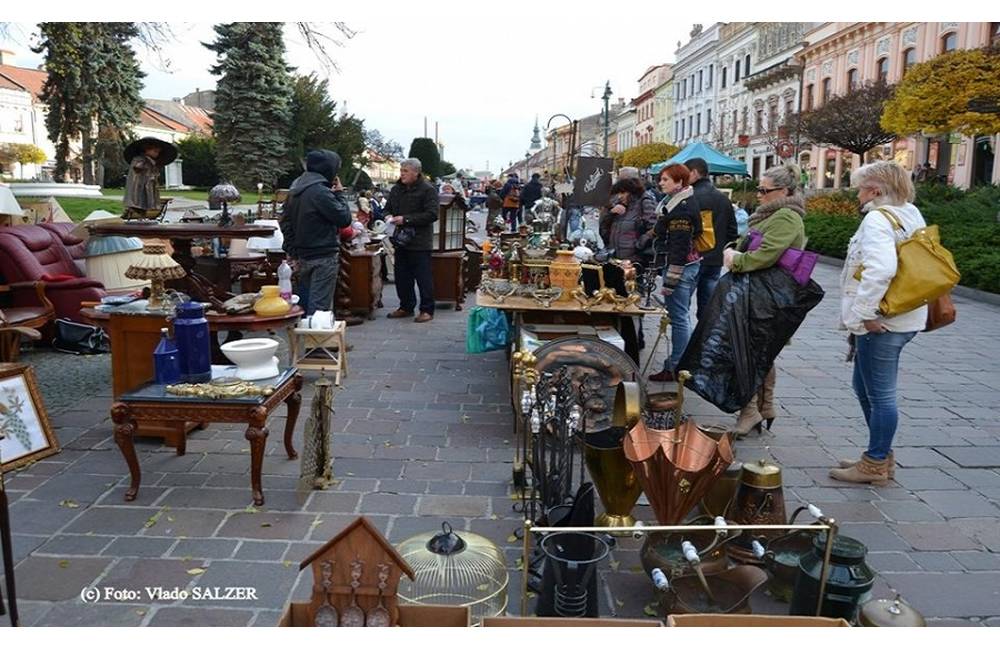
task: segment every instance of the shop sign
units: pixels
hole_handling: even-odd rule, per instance
[[[949,144],[961,144],[962,140],[962,137],[960,133],[950,133],[948,140]]]

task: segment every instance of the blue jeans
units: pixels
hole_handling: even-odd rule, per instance
[[[904,346],[915,336],[917,332],[885,332],[880,334],[868,334],[856,337],[856,347],[853,380],[853,388],[859,400],[869,431],[869,443],[867,455],[876,460],[884,460],[891,450],[898,423],[896,392],[899,357]]]
[[[672,348],[670,358],[664,361],[664,370],[673,371],[679,362],[689,341],[692,331],[690,319],[690,306],[692,297],[697,285],[699,270],[702,263],[696,262],[685,266],[680,280],[674,289],[672,294],[665,299],[665,305],[671,321],[671,342]]]
[[[697,283],[697,311],[699,320],[704,312],[715,289],[721,275],[722,266],[710,266],[702,263],[698,276]]]

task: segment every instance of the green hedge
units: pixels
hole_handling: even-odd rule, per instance
[[[951,251],[962,274],[961,285],[1000,294],[1000,196],[1000,187],[992,186],[965,191],[941,184],[919,185],[915,203],[928,223],[939,225],[943,244]],[[843,259],[848,242],[858,227],[859,218],[809,213],[804,219],[807,235],[809,239],[807,247],[822,254]]]

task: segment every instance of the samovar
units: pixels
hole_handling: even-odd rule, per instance
[[[725,518],[735,524],[758,525],[783,525],[787,523],[780,467],[763,459],[756,462],[743,463],[740,486]],[[755,556],[753,545],[754,538],[750,531],[746,531],[726,546],[730,558],[739,563],[762,564],[762,560]],[[782,535],[781,531],[774,531],[762,535],[768,541]]]

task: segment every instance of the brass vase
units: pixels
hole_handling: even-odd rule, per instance
[[[787,521],[780,466],[762,460],[755,462],[743,463],[740,485],[730,506],[726,519],[734,524],[757,525],[786,525]],[[751,544],[754,537],[748,530],[726,546],[730,558],[737,562],[761,565],[763,561],[754,555]],[[755,537],[764,536],[768,541],[785,534],[781,531],[769,531]]]
[[[565,302],[573,300],[572,292],[578,288],[580,280],[581,266],[570,250],[558,250],[556,254],[556,258],[549,266],[549,278],[550,286],[562,289],[562,293],[556,302]]]
[[[637,480],[632,466],[624,454],[622,442],[625,431],[623,427],[614,427],[601,431],[586,434],[583,439],[584,457],[587,468],[598,492],[605,511],[595,518],[595,525],[603,527],[625,527],[635,525],[636,520],[631,513],[642,491],[642,487]],[[627,533],[617,533],[617,535],[627,535]]]

